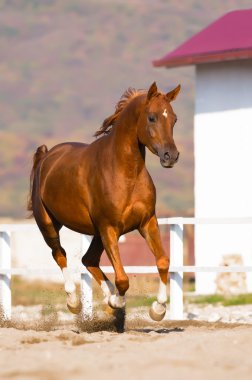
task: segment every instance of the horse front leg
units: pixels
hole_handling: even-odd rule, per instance
[[[160,233],[157,221],[155,214],[146,224],[139,229],[139,231],[146,241],[150,249],[155,257],[158,270],[160,278],[159,288],[157,296],[157,301],[154,301],[152,305],[149,313],[151,318],[156,321],[161,321],[164,317],[166,312],[167,292],[168,273],[169,265],[169,259],[164,250],[162,244],[161,240]]]
[[[109,306],[115,309],[120,309],[125,307],[125,294],[129,287],[129,281],[128,277],[125,272],[122,264],[119,252],[118,243],[118,239],[119,237],[117,231],[112,227],[107,227],[100,230],[102,242],[109,259],[114,269],[115,273],[115,284],[117,289],[117,293],[113,294],[109,297],[108,302]]]

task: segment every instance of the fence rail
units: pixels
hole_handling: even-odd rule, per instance
[[[170,231],[170,319],[176,320],[183,319],[183,273],[188,272],[252,272],[252,266],[208,266],[204,267],[194,266],[183,266],[183,229],[184,225],[207,224],[252,224],[252,218],[248,217],[240,218],[180,218],[162,218],[158,219],[159,225],[170,225]],[[14,232],[20,232],[37,231],[37,224],[0,224],[0,305],[5,319],[11,319],[11,275],[28,275],[32,274],[45,275],[58,275],[60,270],[43,269],[35,268],[11,268],[11,234]],[[93,304],[92,281],[90,274],[84,269],[82,272],[78,271],[81,275],[81,297],[83,305],[82,313],[84,319],[91,317]],[[124,266],[126,273],[131,274],[153,274],[158,273],[156,266]],[[101,268],[106,274],[114,273],[112,266],[106,266]],[[85,235],[82,235],[82,248],[86,247],[87,243]]]

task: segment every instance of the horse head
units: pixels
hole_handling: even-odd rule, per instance
[[[179,85],[171,91],[166,94],[159,92],[155,82],[148,89],[146,100],[138,122],[138,137],[140,142],[146,146],[154,154],[159,156],[161,165],[166,168],[172,168],[179,158],[179,154],[173,138],[173,129],[176,122],[177,118],[170,103],[175,100],[180,90],[180,85]]]

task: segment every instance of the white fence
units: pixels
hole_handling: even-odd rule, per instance
[[[183,319],[183,272],[252,272],[252,266],[213,266],[207,267],[187,266],[183,266],[183,229],[184,225],[207,224],[252,224],[252,218],[162,218],[158,220],[159,225],[170,225],[170,271],[170,319],[175,320]],[[59,270],[48,271],[37,269],[15,268],[11,268],[11,233],[19,231],[27,232],[37,230],[36,224],[0,224],[0,305],[5,319],[11,319],[11,275],[23,275],[27,276],[35,273],[40,274],[58,274]],[[92,293],[92,280],[90,275],[84,268],[81,274],[81,295],[83,306],[82,314],[84,319],[92,317],[93,298]],[[146,274],[157,273],[157,268],[154,266],[124,266],[126,273],[131,274]],[[114,273],[112,266],[101,267],[105,273]],[[87,247],[86,235],[82,235],[83,247]]]

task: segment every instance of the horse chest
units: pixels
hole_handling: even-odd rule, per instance
[[[149,177],[140,178],[129,186],[125,183],[117,189],[117,195],[116,197],[119,205],[125,209],[126,214],[130,212],[131,213],[138,213],[139,211],[143,212],[143,209],[147,209],[155,205],[155,188],[152,181]],[[115,194],[113,194],[113,199],[115,196]]]
[[[155,195],[150,188],[140,189],[136,188],[133,192],[128,200],[122,213],[121,220],[127,231],[133,228],[137,228],[142,222],[146,218],[153,214],[155,210]]]

